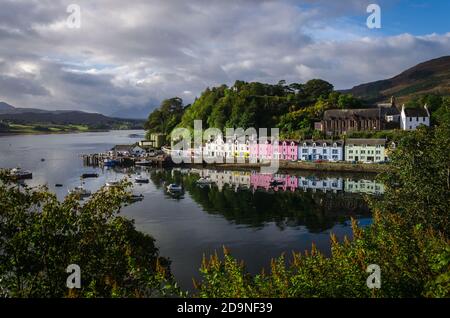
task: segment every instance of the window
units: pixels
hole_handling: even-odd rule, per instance
[[[353,159],[353,156],[349,156],[349,159]]]
[[[349,154],[353,154],[353,150],[349,150],[348,152]]]
[[[382,151],[378,150],[377,149],[376,154],[380,154],[381,152]]]
[[[410,117],[409,119],[410,123],[412,121],[412,117]]]
[[[365,154],[365,150],[361,150],[360,154],[361,152],[361,154]]]
[[[338,150],[337,149],[333,149],[332,152],[332,154],[338,154]]]
[[[316,149],[314,149],[311,151],[315,154],[316,153]]]
[[[327,153],[327,149],[323,149],[323,154],[326,154]]]
[[[308,149],[304,148],[302,149],[302,153],[308,153]]]

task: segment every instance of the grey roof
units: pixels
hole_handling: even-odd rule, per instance
[[[395,107],[388,107],[386,108],[381,108],[381,112],[383,116],[387,116],[400,115],[400,114],[399,110]]]
[[[346,144],[351,145],[385,145],[386,141],[386,139],[372,139],[354,138],[350,138],[346,140]]]
[[[360,118],[358,119],[368,118],[366,119],[373,118],[377,118],[381,115],[381,111],[380,108],[368,108],[366,109],[334,109],[325,111],[323,116],[324,120],[343,119],[356,118],[354,119]]]
[[[404,109],[406,117],[428,117],[428,114],[426,109],[422,108],[406,108]]]
[[[315,142],[317,146],[321,146],[325,143],[328,146],[332,146],[335,142],[337,145],[338,146],[342,146],[344,142],[342,141],[344,140],[303,140],[299,141],[299,143],[300,147],[301,145],[302,147],[305,142],[307,146],[312,146]]]

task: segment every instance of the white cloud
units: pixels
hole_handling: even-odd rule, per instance
[[[301,82],[317,77],[330,81],[338,88],[347,88],[360,83],[390,77],[411,66],[425,60],[448,54],[450,50],[450,34],[421,36],[408,34],[386,37],[375,37],[362,26],[346,19],[347,15],[365,14],[366,1],[347,0],[330,2],[305,0],[265,1],[201,1],[161,1],[81,0],[77,1],[81,8],[82,22],[80,29],[70,29],[64,26],[67,17],[66,8],[70,1],[61,0],[33,1],[5,1],[0,12],[0,79],[4,85],[0,92],[0,99],[21,107],[72,108],[112,113],[121,108],[145,107],[167,97],[180,96],[190,103],[204,88],[224,83],[231,84],[236,80],[259,81],[275,83],[282,79],[291,82]]]

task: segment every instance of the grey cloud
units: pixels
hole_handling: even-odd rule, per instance
[[[360,83],[388,77],[424,60],[448,54],[450,47],[450,35],[372,37],[362,34],[351,40],[315,39],[314,32],[336,24],[340,16],[364,14],[368,1],[345,0],[341,1],[308,0],[300,1],[287,0],[247,1],[183,1],[179,0],[165,1],[80,0],[8,1],[2,0],[0,15],[0,100],[27,107],[70,108],[98,111],[110,114],[123,109],[147,108],[163,98],[179,96],[190,102],[205,88],[224,83],[231,84],[237,79],[275,83],[282,79],[292,82],[302,82],[314,77],[320,77],[331,82],[338,88],[347,88]],[[81,6],[81,29],[70,29],[64,26],[67,5],[74,2]],[[378,1],[384,8],[391,2]],[[362,26],[355,26],[356,33]]]

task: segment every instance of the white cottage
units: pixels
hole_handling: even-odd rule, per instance
[[[426,105],[422,108],[406,108],[403,104],[400,119],[400,125],[402,130],[415,130],[421,125],[430,126],[430,114]]]

